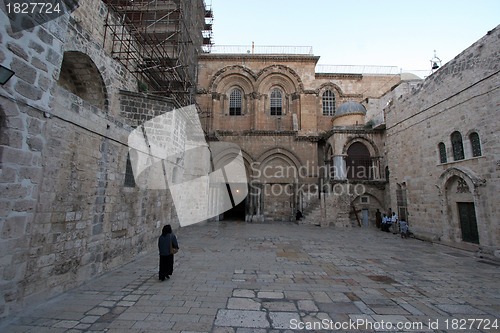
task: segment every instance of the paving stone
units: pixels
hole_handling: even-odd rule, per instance
[[[280,302],[264,302],[263,305],[264,308],[270,311],[292,311],[296,312],[297,308],[293,302],[284,302],[278,301]]]
[[[235,297],[247,297],[251,298],[255,297],[255,293],[253,290],[243,289],[237,289],[233,291],[232,295]]]
[[[72,328],[78,325],[79,323],[78,321],[70,320],[63,320],[53,325],[53,327],[58,328],[65,328],[67,329]]]
[[[266,312],[262,311],[235,310],[227,310],[223,309],[218,311],[215,322],[216,326],[244,327],[253,328],[269,328],[270,324],[266,317]]]
[[[269,315],[271,322],[272,328],[279,329],[290,329],[291,327],[291,322],[298,322],[300,321],[300,317],[298,313],[288,312],[270,312]]]
[[[374,311],[363,302],[359,301],[355,301],[354,304],[355,305],[365,314],[374,314]]]
[[[98,315],[100,316],[105,314],[109,312],[110,311],[109,308],[103,307],[97,307],[90,310],[85,314],[90,315]]]
[[[424,313],[413,306],[407,303],[400,303],[399,305],[407,311],[413,315],[424,315]]]
[[[315,312],[319,311],[318,308],[314,302],[309,300],[301,300],[297,302],[297,303],[299,310],[310,312]]]
[[[282,292],[274,292],[262,291],[257,293],[257,297],[259,298],[270,299],[280,299],[284,298],[284,296]]]
[[[375,313],[383,315],[391,315],[406,314],[410,314],[406,310],[398,306],[390,306],[386,307],[373,307],[371,308]]]
[[[483,311],[469,305],[453,304],[438,304],[437,307],[442,310],[448,313],[453,314],[464,314],[477,315],[486,314]]]
[[[233,297],[228,300],[228,303],[227,308],[230,309],[254,310],[260,310],[261,306],[261,304],[251,299],[245,298],[237,298]]]
[[[80,321],[82,323],[93,323],[101,317],[98,316],[87,316],[83,317]]]
[[[338,313],[353,314],[362,313],[362,312],[357,306],[352,303],[349,303],[346,302],[342,303],[318,303],[318,306],[321,311],[329,313],[334,313],[332,314]]]

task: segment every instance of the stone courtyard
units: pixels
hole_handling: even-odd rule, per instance
[[[455,248],[381,232],[374,228],[340,228],[282,223],[265,224],[237,222],[211,222],[177,229],[181,250],[176,256],[174,273],[168,281],[160,282],[157,276],[158,257],[156,250],[35,307],[27,308],[0,328],[4,332],[264,332],[306,329],[363,332],[385,331],[400,332],[499,332],[500,306],[499,261]]]

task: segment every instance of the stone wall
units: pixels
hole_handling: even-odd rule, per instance
[[[457,205],[449,183],[455,176],[465,181],[473,199],[479,234],[479,248],[490,253],[498,251],[500,244],[500,231],[499,224],[500,209],[497,203],[497,196],[500,189],[499,170],[499,151],[500,145],[498,137],[500,98],[499,88],[500,40],[500,29],[497,27],[454,59],[442,67],[408,94],[401,96],[394,96],[393,103],[386,111],[387,127],[387,139],[386,143],[390,172],[392,208],[397,206],[397,189],[406,189],[410,230],[420,237],[458,244],[463,244],[458,217],[453,212]],[[451,134],[457,130],[462,135],[465,155],[464,159],[455,160],[452,145]],[[482,154],[473,157],[469,135],[474,132],[479,134]],[[441,141],[446,146],[447,162],[441,162],[438,146]]]
[[[15,71],[14,75],[0,90],[0,317],[5,317],[26,304],[34,303],[74,287],[155,248],[156,240],[164,224],[169,223],[178,228],[178,222],[170,194],[165,190],[151,190],[124,185],[128,155],[128,134],[143,121],[175,107],[169,100],[132,92],[138,87],[129,72],[103,49],[102,30],[106,7],[99,1],[93,1],[95,7],[82,6],[79,10],[28,30],[13,32],[7,24],[0,27],[0,42],[7,47],[0,50],[0,64]],[[91,80],[100,81],[105,92],[102,104],[84,94],[77,95],[61,86],[59,78],[66,52],[73,52],[69,70],[82,87]],[[78,59],[93,66],[92,74],[80,66]],[[0,10],[0,21],[7,22],[6,14]]]

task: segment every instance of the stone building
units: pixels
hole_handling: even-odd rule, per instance
[[[423,238],[439,241],[499,255],[500,243],[500,211],[498,196],[500,189],[500,142],[499,138],[500,110],[500,27],[496,27],[475,43],[411,90],[403,86],[387,95],[391,102],[386,111],[386,146],[390,172],[390,190],[391,206],[398,209],[401,215],[406,215],[413,232]]]
[[[132,173],[127,139],[132,130],[152,118],[180,106],[191,104],[194,97],[196,62],[202,47],[206,10],[202,0],[178,1],[147,1],[152,8],[138,8],[147,2],[136,1],[64,0],[61,15],[50,17],[22,17],[21,27],[12,12],[9,19],[6,6],[0,12],[0,64],[16,73],[0,89],[0,317],[4,317],[24,304],[32,303],[76,286],[93,277],[125,263],[155,247],[155,240],[165,223],[179,226],[169,191],[148,189],[144,184],[137,184]],[[169,42],[155,48],[153,41],[167,37]],[[159,15],[168,15],[168,20],[156,21]]]
[[[491,254],[499,250],[499,209],[495,200],[499,189],[498,90],[499,27],[423,81],[408,74],[348,74],[341,71],[316,72],[319,57],[306,53],[261,54],[257,53],[224,54],[202,53],[202,44],[209,43],[210,15],[202,0],[104,0],[64,0],[65,12],[53,17],[37,17],[33,23],[11,22],[4,6],[0,12],[0,64],[15,73],[0,89],[0,318],[25,305],[65,291],[153,249],[162,225],[169,222],[175,228],[180,225],[171,192],[151,186],[147,178],[134,178],[128,136],[151,119],[196,101],[208,141],[236,143],[241,149],[248,181],[246,200],[218,218],[253,221],[294,221],[298,209],[305,214],[300,223],[342,226],[374,225],[374,210],[386,211],[390,206],[409,222],[413,233],[419,237],[458,245],[467,244]],[[214,169],[229,162],[235,151],[224,151],[214,157]],[[184,163],[182,159],[175,161],[181,169]]]

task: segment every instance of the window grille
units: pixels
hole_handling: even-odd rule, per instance
[[[452,133],[451,138],[452,145],[454,158],[455,161],[464,159],[464,152],[462,138],[460,132],[456,131]]]
[[[470,193],[469,187],[464,179],[460,178],[458,178],[457,187],[457,193]]]
[[[270,104],[271,108],[270,113],[272,115],[282,115],[282,109],[283,103],[281,90],[275,89],[271,92],[270,100]]]
[[[326,90],[323,94],[322,100],[323,104],[323,115],[326,116],[333,116],[335,113],[335,97],[334,93],[330,90]]]
[[[241,115],[242,113],[242,94],[240,90],[238,89],[233,89],[230,94],[229,110],[229,114],[232,115]]]
[[[474,132],[472,133],[471,133],[469,137],[471,144],[473,157],[477,157],[482,155],[480,142],[478,133]]]
[[[446,147],[444,143],[442,141],[438,146],[439,150],[440,160],[441,163],[447,163]]]

